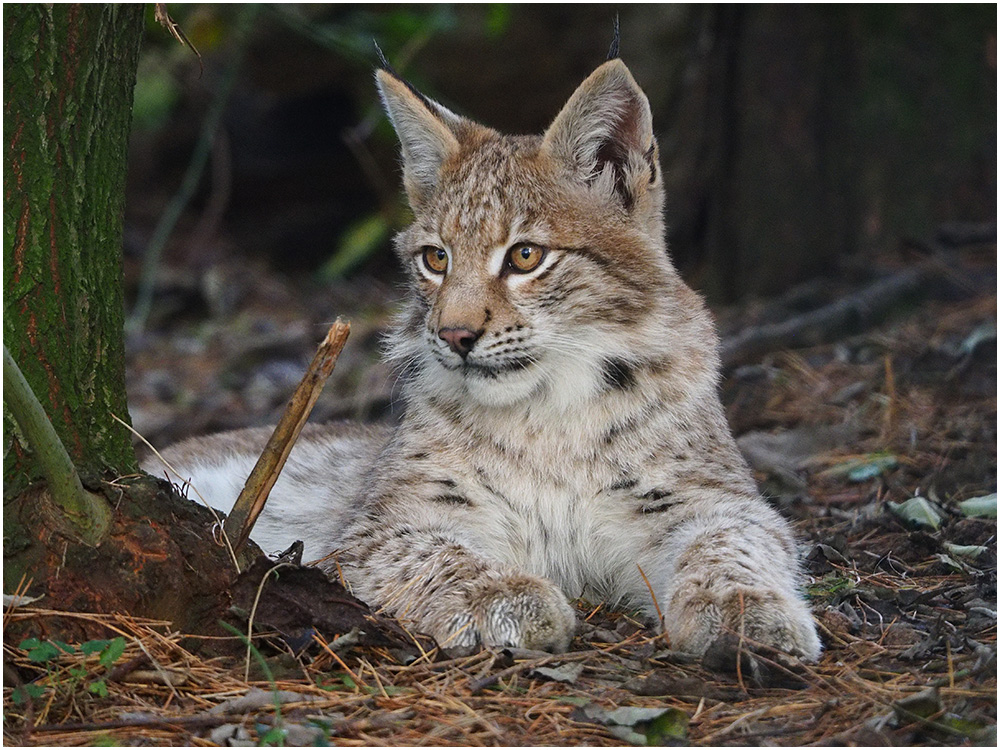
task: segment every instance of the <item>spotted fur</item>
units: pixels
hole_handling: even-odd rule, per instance
[[[725,640],[727,630],[812,660],[821,651],[810,613],[801,597],[792,535],[786,521],[762,500],[728,428],[717,394],[717,337],[702,301],[678,278],[664,243],[663,192],[647,99],[621,60],[610,60],[585,80],[543,136],[505,136],[452,113],[384,70],[377,74],[379,91],[402,144],[403,182],[416,218],[396,239],[396,250],[410,277],[411,294],[389,340],[389,356],[404,367],[406,414],[395,430],[314,429],[297,444],[254,536],[270,552],[302,538],[310,555],[343,575],[360,597],[393,613],[447,645],[502,644],[558,650],[568,647],[576,622],[566,597],[625,603],[657,613],[675,647],[703,655]],[[174,452],[185,478],[213,489],[212,503],[231,503],[263,435],[237,433],[181,445]],[[510,252],[524,245],[545,251],[524,253],[539,263],[526,273],[512,265]],[[435,264],[423,261],[429,247]]]

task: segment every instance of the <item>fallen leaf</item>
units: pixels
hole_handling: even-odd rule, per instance
[[[943,709],[940,696],[937,688],[931,688],[901,699],[892,704],[893,710],[901,721],[911,722],[915,719],[926,719],[942,711]]]
[[[948,542],[944,542],[945,549],[951,554],[961,556],[972,558],[976,558],[988,550],[987,546],[980,545],[959,545]]]
[[[933,555],[934,558],[956,571],[973,574],[974,570],[961,561],[944,554],[940,553]]]
[[[239,714],[264,708],[288,703],[311,702],[326,700],[319,696],[291,691],[277,690],[263,690],[259,688],[252,688],[243,695],[229,699],[209,709],[207,714]]]
[[[971,498],[958,503],[958,507],[964,515],[968,517],[991,518],[997,518],[997,493],[989,495]]]
[[[574,684],[581,674],[584,668],[584,664],[577,662],[554,667],[538,667],[532,670],[532,674],[537,675],[555,681],[570,684]]]
[[[674,744],[679,740],[685,740],[689,718],[685,712],[675,708],[649,708],[626,706],[610,710],[591,703],[578,709],[573,713],[576,719],[605,725],[614,736],[635,745],[653,745]]]
[[[888,504],[892,513],[906,522],[914,526],[929,528],[936,530],[940,527],[942,517],[927,499],[918,496],[901,503],[895,503],[890,500]]]
[[[6,608],[10,607],[14,608],[19,607],[26,606],[43,598],[44,595],[33,597],[25,595],[15,595],[3,594],[3,607]]]

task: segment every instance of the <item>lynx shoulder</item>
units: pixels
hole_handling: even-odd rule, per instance
[[[675,648],[716,656],[730,647],[731,633],[812,660],[821,650],[810,613],[798,590],[800,582],[790,525],[761,498],[731,436],[717,393],[719,367],[714,326],[700,298],[684,284],[671,264],[664,241],[662,178],[648,101],[622,61],[607,61],[582,83],[542,136],[507,136],[458,116],[384,69],[377,72],[377,88],[402,145],[403,182],[415,219],[395,240],[396,251],[409,277],[409,299],[389,338],[389,355],[405,368],[405,416],[392,431],[316,427],[302,437],[273,493],[254,538],[271,551],[302,538],[314,559],[336,551],[335,563],[358,596],[395,614],[449,646],[482,644],[567,649],[576,625],[569,599],[582,597],[642,607],[668,633]],[[264,436],[239,432],[176,447],[183,475],[221,507],[231,504]]]

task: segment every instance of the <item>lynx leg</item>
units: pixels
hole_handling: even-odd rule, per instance
[[[560,652],[568,648],[575,630],[575,615],[565,596],[554,583],[489,561],[439,533],[402,528],[380,531],[376,536],[348,540],[344,548],[350,551],[340,558],[345,576],[356,595],[434,637],[443,647],[506,646]]]
[[[663,627],[676,648],[705,656],[716,663],[729,657],[735,643],[744,642],[748,651],[757,643],[810,661],[819,658],[821,647],[811,613],[796,587],[797,565],[792,553],[790,540],[780,531],[746,519],[717,517],[689,522],[675,531],[665,550],[670,555],[673,571],[662,591]]]

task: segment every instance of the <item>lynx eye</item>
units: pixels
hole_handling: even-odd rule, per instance
[[[518,273],[527,273],[536,269],[544,258],[546,253],[545,249],[534,245],[526,244],[520,244],[511,248],[508,257],[508,265],[511,270]]]
[[[440,275],[446,272],[448,265],[448,256],[445,250],[437,247],[429,246],[424,246],[422,254],[422,258],[424,265],[431,273]]]

